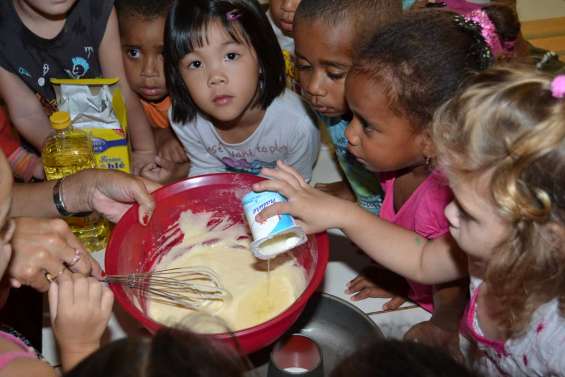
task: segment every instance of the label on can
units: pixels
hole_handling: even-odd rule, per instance
[[[260,223],[255,220],[256,215],[267,207],[276,203],[286,201],[285,197],[276,192],[265,191],[260,193],[250,192],[243,197],[242,201],[244,212],[250,228],[254,240],[251,244],[251,250],[256,257],[262,259],[268,259],[306,242],[307,238],[302,228],[297,225],[293,217],[287,214],[282,214],[273,216]]]

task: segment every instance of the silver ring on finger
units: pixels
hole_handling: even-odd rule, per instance
[[[79,249],[75,249],[75,252],[73,257],[71,261],[69,262],[65,262],[67,267],[71,268],[79,262],[82,256],[82,254],[80,250]]]

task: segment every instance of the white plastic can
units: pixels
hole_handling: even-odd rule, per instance
[[[266,192],[250,192],[243,197],[242,201],[244,212],[254,240],[251,244],[251,251],[258,259],[269,259],[289,250],[306,242],[307,238],[303,229],[297,225],[293,217],[287,214],[275,215],[260,223],[255,220],[257,214],[267,207],[278,202],[284,202],[287,198],[276,192],[264,191]]]

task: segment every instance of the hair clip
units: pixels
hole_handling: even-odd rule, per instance
[[[488,16],[485,11],[481,9],[478,9],[471,12],[464,17],[469,20],[474,21],[480,25],[481,29],[481,34],[490,48],[493,54],[497,56],[505,52],[506,51],[500,40],[495,26]]]
[[[547,51],[547,52],[543,54],[541,58],[536,64],[536,69],[541,70],[545,70],[545,67],[547,64],[559,59],[557,55],[554,51]]]
[[[565,75],[563,74],[557,76],[552,80],[550,85],[552,96],[555,98],[561,99],[565,97]]]
[[[472,49],[471,53],[479,57],[480,69],[483,70],[489,67],[494,60],[494,57],[491,49],[488,44],[486,39],[482,32],[482,26],[476,21],[470,18],[459,15],[454,15],[453,19],[456,25],[468,32],[474,37],[475,43]]]
[[[241,13],[239,10],[235,9],[231,10],[226,13],[226,19],[231,22],[234,21],[235,21],[241,17]]]

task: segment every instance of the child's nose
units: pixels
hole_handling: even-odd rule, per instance
[[[311,75],[304,88],[309,95],[314,97],[319,96],[323,96],[325,95],[325,91],[323,87],[321,78],[319,73],[313,72]]]
[[[214,71],[216,72],[211,72],[209,78],[208,82],[209,86],[215,86],[221,84],[225,84],[227,81],[227,77],[222,73],[218,71]]]
[[[141,75],[145,77],[151,77],[158,76],[159,74],[159,68],[158,64],[159,64],[158,60],[154,57],[149,56],[145,58],[144,57],[142,68]]]
[[[345,137],[347,138],[348,142],[351,146],[355,146],[359,144],[360,139],[357,132],[360,127],[355,117],[354,117],[348,125],[345,130]]]
[[[282,8],[284,11],[291,12],[295,12],[300,2],[300,0],[284,0],[282,4]]]
[[[453,201],[449,203],[449,205],[445,208],[444,212],[447,219],[450,225],[456,228],[460,227],[459,226],[459,221],[458,210],[456,205]]]

